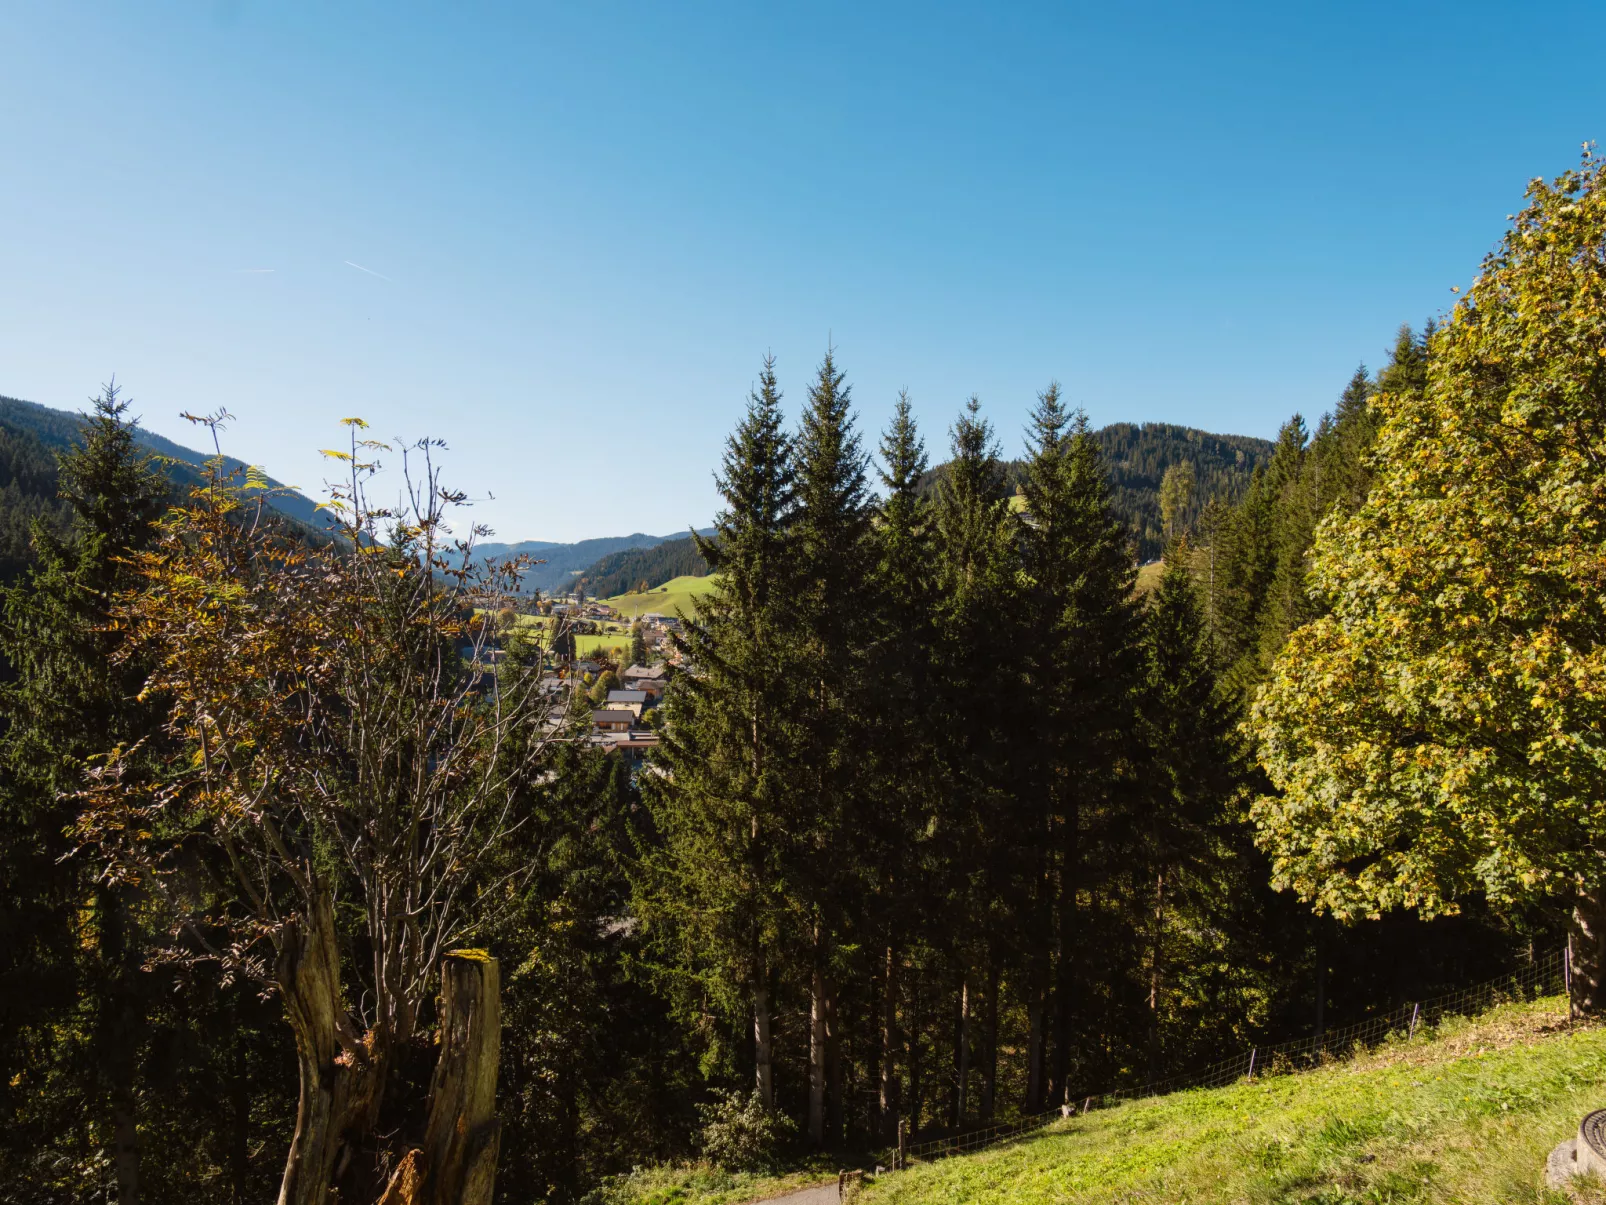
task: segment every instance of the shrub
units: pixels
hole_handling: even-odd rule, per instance
[[[796,1132],[793,1123],[785,1116],[765,1106],[756,1091],[745,1097],[738,1091],[717,1094],[715,1099],[700,1109],[704,1125],[701,1134],[703,1154],[710,1162],[732,1170],[770,1170],[775,1167],[778,1153]]]

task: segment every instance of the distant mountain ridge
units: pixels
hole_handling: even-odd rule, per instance
[[[479,555],[485,559],[502,559],[519,555],[528,555],[541,562],[528,569],[523,580],[524,592],[540,591],[546,593],[566,591],[578,577],[605,556],[627,550],[650,548],[678,537],[658,536],[637,532],[627,536],[594,538],[567,544],[549,541],[531,540],[508,543],[488,541],[475,545]]]

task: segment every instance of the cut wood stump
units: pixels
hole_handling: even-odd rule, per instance
[[[501,1130],[494,1106],[500,1041],[499,968],[496,960],[481,950],[458,950],[447,955],[442,964],[443,1002],[440,1029],[440,1048],[430,1090],[430,1105],[423,1150],[426,1178],[421,1199],[429,1205],[491,1205]]]

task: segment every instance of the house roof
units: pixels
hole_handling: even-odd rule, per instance
[[[633,723],[637,718],[635,714],[628,710],[618,710],[602,709],[593,711],[592,719],[594,723],[606,723],[610,722],[627,723]]]
[[[647,701],[647,692],[639,690],[612,690],[607,693],[607,703],[612,704],[616,703],[623,704],[640,704]]]

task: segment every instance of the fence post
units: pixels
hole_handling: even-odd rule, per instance
[[[896,1170],[904,1170],[907,1165],[907,1141],[909,1129],[909,1122],[907,1118],[900,1118],[898,1124],[897,1137]]]
[[[1413,1038],[1415,1029],[1417,1027],[1420,1009],[1420,1002],[1416,1002],[1413,1007],[1413,1011],[1409,1027],[1408,1038]]]
[[[1249,1061],[1247,1075],[1247,1079],[1252,1082],[1255,1068],[1258,1051],[1258,1047],[1252,1048]]]

